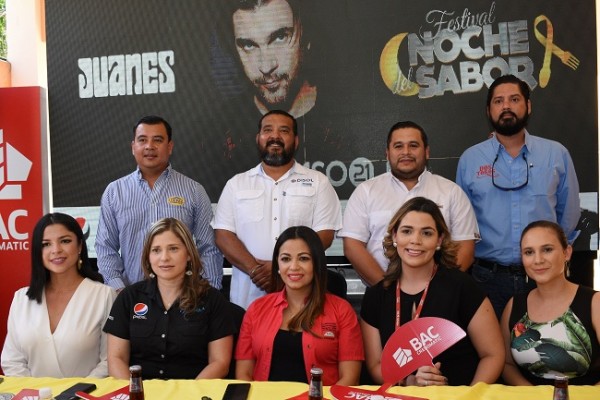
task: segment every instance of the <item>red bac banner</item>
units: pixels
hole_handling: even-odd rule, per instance
[[[34,225],[49,207],[49,195],[48,184],[49,176],[47,144],[45,92],[42,87],[24,87],[20,88],[0,88],[0,281],[0,344],[4,343],[8,313],[14,292],[18,289],[29,284],[31,265],[30,257],[31,235]]]

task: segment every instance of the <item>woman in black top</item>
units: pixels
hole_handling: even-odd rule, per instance
[[[455,260],[457,244],[452,241],[446,224],[437,204],[425,198],[417,197],[406,202],[391,219],[383,245],[390,263],[382,281],[366,290],[361,309],[361,326],[365,345],[366,365],[376,383],[382,383],[381,362],[382,349],[397,327],[419,316],[441,317],[454,322],[467,332],[466,337],[434,359],[434,365],[420,367],[414,375],[410,375],[404,383],[410,385],[467,385],[479,382],[494,383],[500,375],[504,361],[504,352],[499,325],[489,301],[468,275],[459,270]]]
[[[111,376],[121,379],[129,379],[129,365],[140,364],[145,379],[177,379],[222,378],[227,375],[232,353],[234,327],[229,302],[201,276],[202,267],[199,255],[191,234],[183,223],[173,218],[166,218],[158,221],[152,226],[145,240],[142,257],[142,266],[146,279],[123,289],[116,299],[104,329],[108,334],[108,369]]]

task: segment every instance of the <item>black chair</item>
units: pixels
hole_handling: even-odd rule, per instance
[[[230,308],[234,326],[235,330],[234,335],[233,352],[228,374],[225,379],[235,379],[235,369],[236,365],[235,356],[235,350],[245,312],[244,308],[236,304],[230,302]]]
[[[347,300],[347,283],[345,278],[343,274],[339,271],[328,268],[327,281],[327,291],[337,296]]]

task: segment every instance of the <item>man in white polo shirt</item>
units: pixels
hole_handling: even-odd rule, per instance
[[[319,172],[304,167],[293,160],[298,144],[296,119],[285,111],[274,110],[265,114],[260,121],[256,140],[262,163],[250,170],[235,176],[228,181],[220,197],[212,224],[215,231],[216,244],[233,267],[230,294],[231,301],[245,308],[254,300],[270,291],[271,261],[274,246],[279,235],[288,227],[302,225],[310,227],[317,232],[325,248],[331,245],[336,230],[340,229],[342,216],[338,197],[326,176]]]
[[[429,149],[427,136],[422,127],[411,121],[403,121],[395,124],[388,133],[386,155],[390,167],[390,171],[364,182],[357,187],[349,199],[344,213],[343,228],[338,235],[343,237],[344,253],[357,272],[368,285],[373,285],[381,280],[389,264],[383,253],[382,241],[390,220],[393,215],[408,199],[421,196],[435,201],[439,206],[449,228],[453,239],[460,245],[456,263],[464,270],[468,270],[473,261],[475,241],[479,239],[479,232],[475,215],[467,196],[458,185],[447,179],[429,172],[426,167],[429,156]]]

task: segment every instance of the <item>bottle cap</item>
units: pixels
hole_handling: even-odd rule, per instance
[[[52,392],[51,388],[47,387],[43,387],[41,388],[40,388],[38,393],[39,399],[51,399],[52,397]]]
[[[317,367],[312,367],[310,371],[311,375],[321,375],[323,374],[323,370],[322,369]]]
[[[142,369],[140,365],[133,365],[129,367],[129,371],[132,372],[141,372]]]

